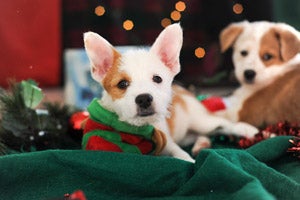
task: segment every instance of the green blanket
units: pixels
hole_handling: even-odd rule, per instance
[[[300,199],[300,160],[287,154],[286,150],[291,145],[288,141],[289,137],[277,137],[259,143],[246,150],[228,149],[211,149],[203,150],[196,159],[195,164],[169,157],[160,157],[120,153],[74,150],[52,150],[30,153],[17,154],[0,157],[0,199],[7,200],[17,199],[32,200],[53,199],[63,197],[67,193],[71,193],[79,189],[84,192],[88,200],[109,199],[216,199],[258,200],[281,199],[293,200]]]

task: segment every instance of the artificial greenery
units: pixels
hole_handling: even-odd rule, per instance
[[[70,117],[76,110],[75,108],[57,103],[53,103],[47,102],[40,105],[44,95],[41,89],[37,85],[37,83],[31,80],[29,80],[16,83],[16,82],[10,84],[10,89],[8,90],[0,89],[0,141],[2,141],[2,146],[0,143],[0,152],[5,153],[11,151],[24,152],[51,149],[69,149],[80,148],[80,137],[75,130],[73,132],[69,122]]]

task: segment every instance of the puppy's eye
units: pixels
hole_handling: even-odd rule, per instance
[[[267,61],[268,61],[273,58],[273,55],[269,54],[270,53],[265,53],[264,55],[263,53],[262,60]]]
[[[123,90],[127,88],[129,86],[129,82],[126,80],[121,80],[117,85],[118,88]]]
[[[244,57],[248,55],[248,51],[244,50],[243,50],[239,53]]]
[[[161,83],[162,82],[162,78],[160,76],[156,75],[154,75],[152,79],[155,83]]]

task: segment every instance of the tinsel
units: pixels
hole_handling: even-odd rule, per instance
[[[293,123],[285,121],[283,122],[279,122],[276,124],[267,126],[267,127],[261,130],[252,138],[243,138],[239,139],[238,144],[239,148],[247,148],[263,140],[278,136],[294,136],[294,138],[290,140],[291,144],[295,145],[294,146],[288,149],[287,152],[292,152],[296,157],[300,158],[300,123]]]
[[[295,138],[290,140],[290,141],[294,146],[289,148],[287,151],[288,152],[293,153],[294,156],[300,159],[300,137],[295,137]]]
[[[277,136],[291,136],[300,137],[300,124],[298,123],[291,123],[286,121],[284,122],[279,122],[276,124],[267,126],[267,127],[259,131],[254,137],[249,139],[247,138],[241,138],[238,143],[238,145],[242,148],[246,148],[251,146],[263,140],[271,138]]]

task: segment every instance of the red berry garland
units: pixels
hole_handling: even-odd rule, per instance
[[[254,138],[241,138],[238,142],[238,146],[242,148],[247,148],[263,140],[271,138],[277,136],[295,136],[295,138],[289,141],[294,145],[294,146],[288,149],[288,152],[292,152],[293,154],[299,158],[300,158],[300,123],[292,123],[288,122],[284,121],[286,122],[280,122],[274,125],[270,125],[265,128],[255,135]]]

